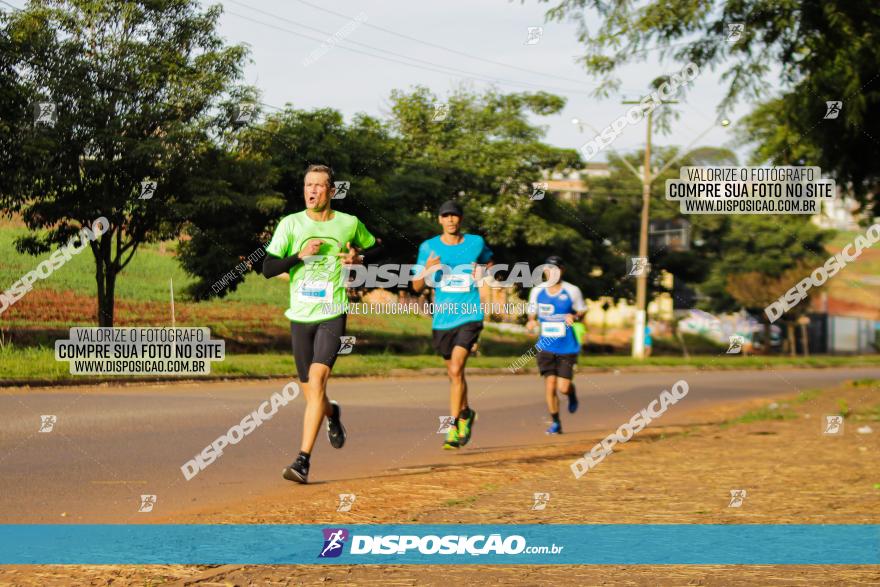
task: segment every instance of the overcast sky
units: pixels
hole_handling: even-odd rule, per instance
[[[621,99],[639,99],[648,94],[648,83],[658,75],[678,71],[683,64],[658,63],[653,56],[618,72],[623,84],[620,94],[599,101],[588,93],[596,84],[574,60],[582,54],[575,23],[545,23],[545,11],[556,4],[527,0],[523,3],[500,0],[436,1],[370,0],[218,0],[225,7],[219,28],[229,43],[245,43],[251,47],[251,63],[246,67],[245,81],[261,90],[263,102],[279,107],[288,103],[303,109],[327,107],[341,111],[348,119],[358,111],[381,117],[388,110],[390,91],[424,85],[441,97],[465,82],[477,91],[493,85],[506,92],[547,90],[567,98],[566,108],[558,115],[534,118],[534,122],[547,127],[546,141],[556,146],[577,149],[596,134],[588,128],[578,129],[571,120],[578,117],[601,130],[627,111]],[[715,126],[697,145],[731,146],[732,131],[717,124],[717,108],[726,86],[719,81],[719,72],[704,71],[695,79],[685,102],[677,106],[682,114],[669,135],[655,136],[654,145],[687,145],[709,127]],[[644,145],[645,122],[627,127],[612,146],[624,152]],[[528,27],[543,26],[543,35],[537,44],[526,44]],[[739,104],[730,117],[734,123],[751,109],[751,104]],[[309,66],[303,62],[311,57],[318,57]],[[331,40],[337,31],[344,41]],[[746,152],[737,148],[741,163]],[[593,161],[605,159],[602,152]]]
[[[378,116],[387,111],[391,89],[424,85],[442,97],[464,81],[481,90],[492,82],[468,79],[468,75],[491,80],[503,91],[543,90],[567,97],[565,111],[550,117],[535,117],[535,121],[547,127],[546,141],[560,147],[577,148],[596,134],[587,129],[580,133],[571,118],[585,119],[599,130],[627,111],[620,99],[641,99],[647,92],[647,83],[660,73],[672,73],[682,66],[671,63],[661,64],[652,58],[621,70],[622,94],[601,101],[588,95],[595,82],[574,61],[582,52],[575,23],[545,23],[544,13],[551,5],[529,0],[522,4],[505,0],[478,0],[451,2],[419,2],[395,0],[221,0],[225,10],[220,30],[229,42],[243,42],[251,46],[253,62],[246,69],[246,81],[261,89],[264,102],[280,107],[289,102],[299,108],[330,107],[341,111],[348,118],[358,111]],[[682,115],[669,136],[657,136],[654,143],[686,145],[717,121],[716,108],[724,94],[718,72],[701,72],[681,109]],[[613,147],[623,151],[644,145],[644,122],[627,128],[616,140]],[[731,130],[716,126],[698,145],[730,146]],[[538,44],[526,45],[528,27],[543,26],[543,36]],[[326,50],[321,43],[338,31],[345,39]],[[740,104],[732,117],[733,121],[749,111],[750,105]],[[320,56],[309,66],[302,63],[317,50]],[[400,37],[372,27],[380,27],[411,38]],[[450,48],[478,59],[447,51],[439,47]],[[511,65],[521,69],[497,65],[480,59]],[[454,68],[457,72],[436,71],[442,67]]]

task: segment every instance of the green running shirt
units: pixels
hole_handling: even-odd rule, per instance
[[[318,254],[299,263],[290,271],[290,306],[284,314],[290,321],[310,323],[328,320],[345,313],[339,310],[347,306],[348,300],[343,279],[342,265],[337,254],[342,253],[347,242],[360,249],[372,247],[377,240],[357,217],[334,210],[332,219],[322,222],[311,220],[304,210],[285,217],[280,221],[266,250],[270,254],[281,259],[300,252],[308,240],[317,239],[323,241]],[[327,311],[331,304],[333,311]]]

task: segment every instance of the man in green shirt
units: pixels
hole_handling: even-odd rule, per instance
[[[266,250],[268,254],[263,264],[263,275],[268,278],[287,272],[290,277],[290,306],[284,314],[291,322],[292,345],[299,378],[303,385],[307,403],[304,417],[301,450],[294,462],[283,470],[283,478],[301,483],[307,482],[311,453],[324,417],[328,419],[327,430],[330,443],[335,449],[344,446],[346,433],[341,421],[341,411],[338,403],[327,398],[326,385],[345,333],[347,299],[342,266],[364,262],[356,250],[370,248],[377,244],[377,240],[355,216],[332,210],[330,204],[335,192],[332,169],[322,165],[311,165],[306,171],[304,181],[305,210],[285,217],[280,221]]]

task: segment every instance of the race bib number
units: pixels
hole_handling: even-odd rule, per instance
[[[466,274],[459,274],[446,277],[440,288],[442,292],[451,293],[466,293],[471,291],[471,276]]]
[[[298,298],[299,302],[328,304],[333,302],[333,289],[331,283],[327,281],[303,281],[298,292]]]
[[[554,313],[555,309],[552,304],[542,304],[538,303],[538,316],[545,317],[550,316]]]
[[[566,326],[564,322],[541,322],[541,336],[547,338],[555,338],[564,337],[566,332]]]

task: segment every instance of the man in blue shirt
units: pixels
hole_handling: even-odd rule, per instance
[[[526,327],[532,332],[540,324],[540,337],[536,345],[538,352],[537,359],[540,375],[545,378],[545,395],[552,422],[546,434],[561,434],[562,430],[559,415],[558,391],[568,396],[568,412],[573,413],[577,410],[578,404],[573,378],[573,371],[580,349],[572,325],[582,319],[587,309],[580,289],[572,284],[561,280],[564,269],[562,258],[551,255],[545,262],[545,283],[531,289],[529,300],[529,321]]]
[[[417,269],[424,268],[413,280],[413,288],[418,294],[427,286],[434,287],[433,338],[434,348],[445,360],[450,381],[450,414],[454,424],[448,429],[443,449],[456,449],[468,444],[477,413],[469,407],[464,369],[472,347],[476,343],[483,326],[483,315],[476,280],[480,278],[479,265],[491,266],[492,253],[481,236],[462,233],[461,228],[463,211],[460,205],[451,200],[442,204],[438,212],[438,221],[442,228],[441,234],[423,242],[418,249]]]

